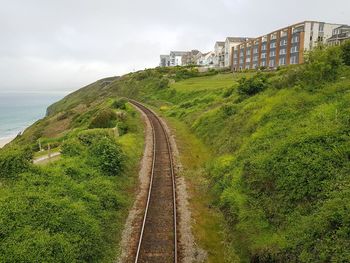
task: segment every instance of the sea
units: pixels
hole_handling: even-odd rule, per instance
[[[0,139],[14,138],[18,134],[22,132],[29,126],[46,115],[46,110],[48,106],[64,97],[67,93],[62,92],[58,92],[42,93],[36,92],[28,93],[30,92],[20,93],[21,92],[12,93],[0,92]]]

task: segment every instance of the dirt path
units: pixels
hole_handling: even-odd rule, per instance
[[[54,160],[59,156],[60,156],[61,153],[59,152],[55,152],[50,154],[50,158],[49,155],[46,155],[33,159],[33,163],[35,164],[39,164],[44,163],[50,160]]]

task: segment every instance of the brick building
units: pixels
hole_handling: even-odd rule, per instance
[[[321,43],[326,43],[327,39],[331,37],[334,29],[340,26],[339,24],[334,24],[312,21],[305,21],[272,32],[254,39],[246,41],[232,48],[232,67],[233,71],[237,71],[247,69],[255,69],[261,67],[275,68],[279,66],[294,64],[300,64],[304,62],[304,52],[309,50]]]

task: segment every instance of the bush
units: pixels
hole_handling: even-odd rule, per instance
[[[100,139],[90,146],[90,152],[94,162],[99,166],[101,170],[111,176],[116,176],[120,174],[122,170],[122,165],[124,158],[123,154],[119,145],[117,145],[115,141],[110,138],[106,137]]]
[[[92,129],[94,130],[89,130],[83,131],[78,134],[78,140],[84,144],[82,145],[88,146],[92,145],[93,142],[97,140],[99,140],[106,137],[113,136],[112,132],[108,130],[100,129]]]
[[[117,126],[119,135],[121,136],[126,134],[128,131],[128,125],[126,123],[122,122],[118,122]]]
[[[266,77],[262,74],[261,73],[257,73],[257,74],[250,78],[246,78],[244,77],[239,80],[238,93],[245,95],[251,96],[256,94],[266,89],[267,85],[267,81]]]
[[[117,118],[116,114],[113,110],[109,109],[105,109],[100,112],[97,115],[91,122],[89,126],[89,128],[111,128],[115,126],[115,121]]]
[[[320,46],[307,54],[306,58],[306,62],[299,75],[299,80],[298,84],[302,86],[312,90],[318,87],[327,82],[335,81],[339,76],[342,63],[342,53],[340,47],[331,47],[325,48]]]
[[[122,98],[122,99],[115,100],[112,104],[112,107],[116,109],[120,109],[125,110],[126,108],[126,106],[127,100]]]
[[[188,68],[181,68],[177,70],[175,74],[175,80],[177,81],[190,78],[199,76],[199,74],[198,69],[194,68],[186,69]]]
[[[231,104],[225,104],[221,107],[222,113],[223,111],[224,116],[228,117],[236,113],[237,111],[235,105]]]
[[[348,41],[346,41],[341,47],[342,53],[342,57],[344,64],[347,64],[345,65],[350,66],[350,40]]]
[[[222,96],[224,97],[222,98],[227,98],[231,96],[233,94],[234,88],[230,87],[232,88],[229,88],[225,90],[224,91]]]
[[[12,178],[16,177],[21,173],[25,171],[30,167],[32,158],[33,156],[31,150],[27,149],[13,148],[8,148],[6,149],[2,149],[0,152],[0,177],[5,178]]]
[[[84,149],[81,143],[76,139],[72,139],[67,141],[66,141],[62,144],[62,148],[61,152],[63,155],[72,157],[73,156],[77,156],[81,154]]]
[[[169,79],[164,77],[160,79],[158,84],[158,88],[161,89],[165,89],[169,87]]]

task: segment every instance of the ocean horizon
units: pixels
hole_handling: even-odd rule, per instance
[[[66,92],[0,92],[0,139],[12,138],[22,132],[36,121],[45,117],[47,107],[53,103],[61,99],[69,93]]]

